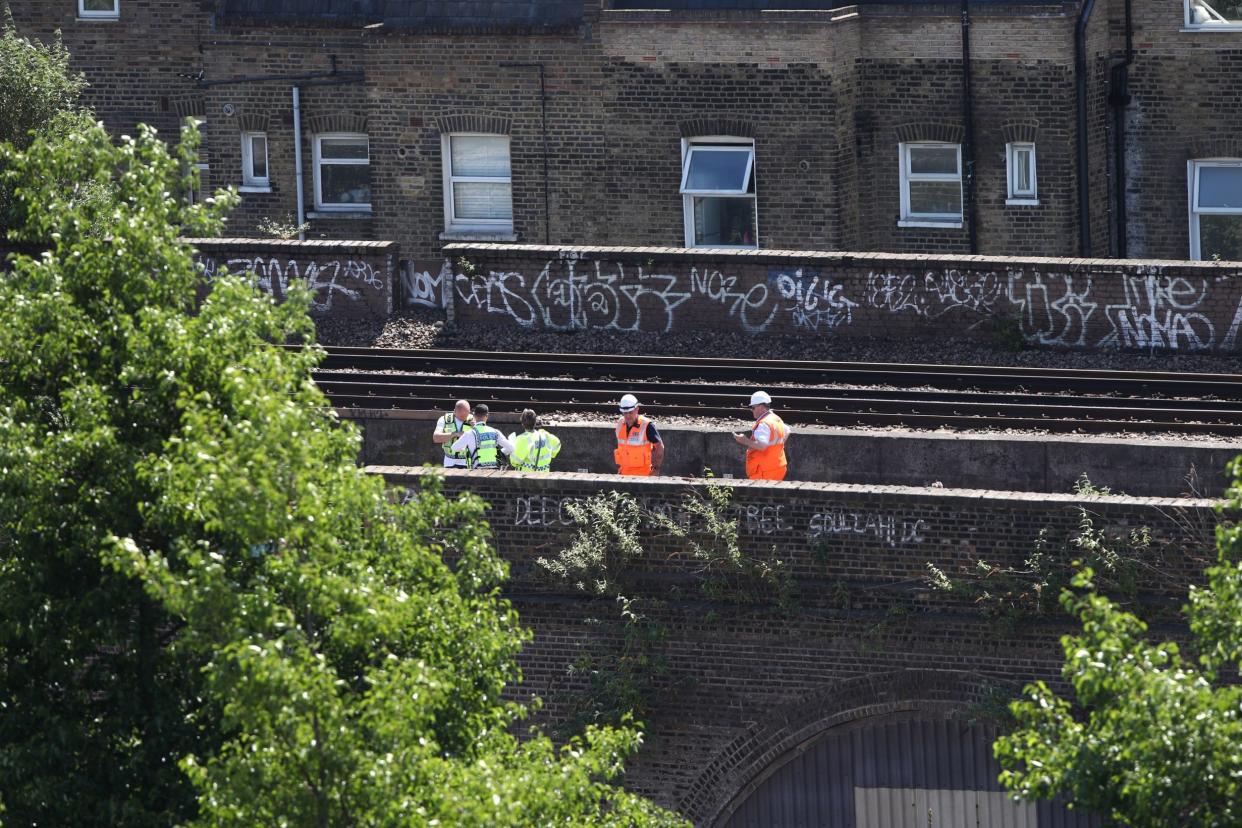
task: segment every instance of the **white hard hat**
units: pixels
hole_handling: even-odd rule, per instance
[[[636,397],[631,394],[626,394],[619,400],[619,410],[624,413],[638,407],[639,403]]]
[[[752,407],[761,404],[770,405],[772,401],[770,395],[763,391],[756,391],[751,396],[749,404]]]

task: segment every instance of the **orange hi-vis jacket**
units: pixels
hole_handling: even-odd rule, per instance
[[[748,449],[746,455],[746,471],[749,479],[783,480],[787,472],[787,460],[784,447],[788,432],[784,422],[775,414],[770,411],[754,423],[752,430],[752,440],[760,425],[767,424],[770,430],[771,438],[769,446],[763,450]]]
[[[619,419],[616,428],[617,447],[613,454],[621,475],[650,476],[652,472],[652,443],[647,440],[647,429],[652,420],[640,414],[633,429],[627,429],[624,416]]]

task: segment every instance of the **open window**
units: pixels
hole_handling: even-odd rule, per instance
[[[1195,29],[1235,29],[1242,30],[1242,0],[1184,0],[1185,8],[1185,27]]]
[[[755,158],[753,140],[721,137],[694,139],[683,141],[683,158],[680,188],[683,199],[686,246],[693,247],[757,248],[758,244],[754,166]]]
[[[1216,159],[1189,162],[1190,205],[1190,238],[1191,258],[1197,260],[1217,260],[1242,261],[1242,159]]]
[[[920,142],[899,144],[899,154],[901,189],[901,209],[899,226],[934,226],[961,227],[963,217],[962,206],[961,149],[959,144],[949,143]]]

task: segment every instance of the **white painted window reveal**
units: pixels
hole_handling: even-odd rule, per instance
[[[1007,144],[1006,151],[1007,160],[1008,204],[1038,204],[1036,169],[1036,152],[1034,143],[1015,142]]]
[[[118,19],[120,15],[120,0],[78,0],[78,16],[83,19]]]
[[[265,132],[243,132],[241,138],[242,166],[242,176],[243,186],[247,188],[270,189],[270,181],[268,167],[268,157],[267,138]]]
[[[1212,159],[1188,162],[1191,259],[1198,260],[1215,260],[1242,261],[1242,159]]]
[[[198,185],[190,188],[186,195],[186,202],[192,205],[201,202],[205,188],[205,179],[210,168],[209,161],[206,120],[204,118],[190,116],[189,121],[198,129],[200,136],[200,142],[197,153],[197,161],[194,165],[199,177]]]
[[[690,247],[758,248],[755,173],[755,152],[753,140],[728,137],[705,137],[683,140],[682,176],[679,189],[683,197],[685,244]]]
[[[509,136],[494,134],[456,133],[442,136],[443,181],[446,232],[476,232],[511,233],[513,229],[512,186]]]
[[[899,226],[960,227],[962,222],[961,144],[950,143],[920,142],[899,144],[901,197]]]
[[[314,155],[313,159],[315,206],[319,211],[360,212],[369,212],[371,208],[371,189],[369,165],[369,144],[367,135],[347,133],[329,133],[316,136],[313,145]]]
[[[1184,24],[1187,29],[1216,30],[1242,30],[1242,0],[1184,0],[1185,12]]]

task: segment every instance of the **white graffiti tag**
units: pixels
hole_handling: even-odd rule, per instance
[[[326,313],[332,309],[334,301],[338,296],[350,301],[362,301],[364,292],[382,291],[385,287],[382,272],[369,262],[354,260],[335,260],[324,263],[258,256],[253,258],[234,258],[227,260],[225,267],[230,274],[250,274],[252,284],[282,302],[286,298],[291,284],[302,282],[310,289],[312,296],[310,308],[313,312]],[[215,259],[205,259],[202,263],[205,276],[211,280],[217,277],[219,269]]]
[[[1208,294],[1207,281],[1201,281],[1197,286],[1185,278],[1149,274],[1136,276],[1126,275],[1121,277],[1125,295],[1122,303],[1107,305],[1105,312],[1113,330],[1097,344],[1108,347],[1205,350],[1213,346],[1215,339],[1215,327],[1205,314],[1196,312]]]
[[[813,539],[842,534],[871,535],[890,547],[923,542],[926,525],[924,519],[902,519],[894,515],[875,512],[850,512],[843,510],[835,510],[814,515],[809,523],[808,538]]]

